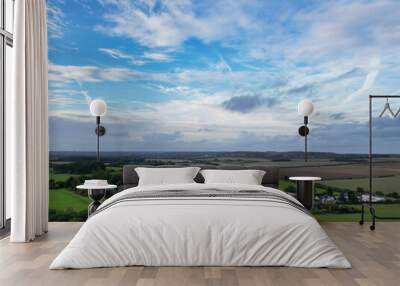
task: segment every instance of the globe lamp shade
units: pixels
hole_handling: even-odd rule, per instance
[[[98,99],[94,99],[90,104],[90,111],[93,116],[103,116],[105,115],[107,110],[107,106],[104,100]]]
[[[314,110],[314,107],[311,101],[307,100],[303,100],[299,102],[298,107],[298,113],[303,116],[308,116],[312,114]]]

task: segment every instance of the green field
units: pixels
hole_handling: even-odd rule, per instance
[[[387,217],[400,217],[400,204],[375,204],[374,206],[376,211],[376,215],[378,216]],[[316,219],[320,221],[358,221],[360,218],[361,213],[356,213],[352,214],[333,214],[315,215]],[[365,212],[365,220],[370,220],[370,214],[368,209],[366,207]],[[361,205],[350,205],[356,207],[360,209],[361,209]]]
[[[290,186],[297,188],[296,183],[297,182],[286,180],[280,180],[279,183],[279,189],[284,191],[284,190]],[[317,192],[322,190],[317,187],[315,187],[315,192]]]
[[[369,187],[369,178],[357,178],[353,179],[329,180],[320,182],[325,185],[333,187],[350,189],[355,191],[359,187],[360,187],[367,191]],[[389,177],[373,178],[373,188],[374,192],[379,191],[385,193],[396,192],[400,192],[400,176],[391,176]]]
[[[368,183],[368,179],[352,179],[348,180],[341,180],[323,181],[322,183],[326,185],[335,187],[344,188],[350,189],[355,191],[359,186],[366,188],[361,183]],[[360,218],[360,213],[354,213],[352,214],[319,214],[313,215],[320,221],[358,221]],[[376,212],[378,216],[389,217],[400,217],[400,204],[376,204],[375,206]],[[400,183],[400,175],[395,177],[377,178],[376,184],[382,187],[387,185],[388,190],[385,191],[388,192],[393,189]],[[280,180],[279,184],[279,188],[283,190],[289,186],[296,186],[296,183],[286,180]],[[368,209],[366,209],[365,214],[365,219],[370,221],[370,214]],[[348,205],[356,208],[361,209],[361,205]],[[389,183],[385,182],[389,179],[393,179]],[[394,183],[396,179],[398,181],[396,184]],[[394,184],[393,187],[389,184]],[[318,191],[318,188],[315,189]],[[326,184],[331,183],[333,184]]]
[[[77,194],[71,191],[64,189],[60,189],[56,190],[50,190],[49,197],[49,209],[64,210],[71,208],[76,211],[86,210],[90,202],[90,199]],[[359,212],[354,214],[334,214],[314,215],[320,221],[357,221],[361,218]],[[382,216],[386,216],[393,217],[395,216],[400,217],[400,204],[376,204],[375,207],[376,207],[377,215]],[[370,217],[368,210],[364,213],[366,214],[365,218],[369,221]],[[355,207],[360,208],[360,205],[350,205]]]
[[[122,169],[124,168],[120,167],[112,166],[108,166],[105,168],[113,173],[122,173]]]
[[[357,187],[361,187],[367,190],[368,184],[368,178],[365,178],[366,164],[341,164],[339,167],[337,163],[328,162],[327,163],[314,161],[313,164],[319,163],[328,165],[317,167],[318,166],[295,168],[283,168],[281,173],[282,177],[294,175],[306,175],[311,174],[328,179],[320,182],[325,185],[335,187],[343,190],[347,189],[356,191]],[[62,189],[52,189],[49,193],[49,208],[61,212],[56,214],[61,221],[69,220],[67,216],[62,216],[64,211],[68,209],[72,209],[77,212],[85,211],[91,201],[87,196],[80,195],[73,190],[64,188]],[[381,164],[375,175],[386,175],[387,177],[374,178],[374,191],[389,192],[400,192],[400,176],[399,172],[400,166],[399,162]],[[360,213],[353,213],[351,214],[316,214],[315,217],[321,221],[358,221],[360,217]],[[400,217],[400,204],[376,204],[377,215],[381,216]],[[81,174],[59,173],[55,173],[52,167],[50,169],[50,178],[56,182],[65,182],[71,177],[79,177]],[[291,186],[296,188],[296,183],[291,181],[282,179],[279,183],[279,189],[284,190]],[[114,166],[106,166],[109,175],[122,174],[122,167]],[[327,190],[316,188],[316,193],[326,193]],[[89,170],[84,171],[88,177],[92,176]],[[281,163],[284,164],[300,164],[297,162]],[[369,219],[369,213],[366,212],[366,219]],[[340,193],[335,190],[334,195],[336,196]],[[360,209],[359,205],[351,205]],[[218,158],[218,164],[223,164]],[[233,162],[223,162],[229,165]],[[257,160],[253,164],[259,164]],[[263,162],[260,158],[259,162]],[[353,177],[355,179],[347,179]]]
[[[292,181],[286,180],[280,180],[279,183],[279,189],[281,190],[285,190],[287,187],[292,186],[296,187],[296,183]]]
[[[77,177],[81,176],[77,174],[59,173],[50,172],[49,174],[49,178],[50,180],[53,179],[55,181],[59,181],[63,182],[70,178],[71,177]]]
[[[90,198],[82,196],[66,189],[58,189],[56,190],[49,190],[49,209],[61,210],[65,210],[71,208],[77,211],[86,210],[90,202]]]

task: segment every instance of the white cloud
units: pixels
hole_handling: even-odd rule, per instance
[[[184,142],[193,142],[201,140],[206,140],[223,143],[238,137],[243,130],[261,135],[266,134],[270,136],[287,134],[287,132],[295,131],[297,127],[297,112],[292,112],[296,107],[289,104],[275,109],[267,106],[261,106],[251,114],[244,114],[230,111],[224,108],[221,103],[238,94],[233,90],[228,90],[213,92],[208,92],[186,86],[167,87],[155,86],[159,91],[169,94],[181,95],[182,98],[148,104],[144,102],[127,103],[117,106],[110,99],[106,101],[110,109],[105,120],[110,124],[125,124],[133,126],[140,124],[147,127],[143,130],[134,133],[137,138],[154,130],[161,130],[165,133],[172,133],[181,132]],[[52,110],[51,116],[67,119],[71,118],[85,122],[90,121],[86,110],[61,110]],[[132,106],[137,107],[132,110]]]
[[[352,100],[357,99],[359,96],[364,95],[369,91],[370,91],[374,84],[379,73],[380,65],[380,59],[378,58],[374,58],[370,60],[369,65],[369,69],[362,86],[348,97],[345,102],[348,102]]]
[[[79,80],[83,82],[98,82],[101,80],[94,75],[98,70],[98,68],[94,66],[81,66],[65,65],[61,65],[49,64],[49,81],[64,82],[64,83],[69,82],[73,80]]]
[[[220,54],[219,57],[219,61],[211,67],[218,71],[225,71],[232,72],[232,68],[231,67]]]
[[[224,66],[219,66],[222,64],[216,63],[217,67],[212,64],[211,69],[178,69],[171,72],[162,73],[149,71],[148,72],[122,67],[110,67],[104,68],[97,66],[86,66],[64,65],[50,64],[49,69],[49,79],[52,83],[56,82],[67,83],[77,80],[81,82],[120,81],[141,80],[145,80],[160,81],[168,83],[177,83],[188,84],[201,83],[207,86],[237,84],[244,86],[251,86],[257,83],[265,83],[266,80],[274,80],[274,75],[267,71],[230,71],[228,67]]]
[[[58,83],[69,83],[77,81],[80,82],[87,82],[116,81],[143,80],[149,80],[164,81],[170,78],[166,75],[161,73],[148,73],[134,70],[122,67],[113,67],[103,68],[95,66],[85,66],[63,65],[49,64],[49,80],[51,84]]]
[[[153,86],[161,92],[166,94],[184,96],[188,96],[195,97],[193,96],[199,97],[203,97],[207,96],[206,94],[198,89],[192,88],[188,86],[177,86],[171,87],[160,85],[156,85],[158,86]]]
[[[383,90],[390,93],[398,90],[400,39],[400,19],[398,15],[399,1],[334,1],[314,3],[305,9],[294,9],[277,21],[272,21],[256,3],[250,2],[251,9],[239,1],[217,1],[213,2],[181,0],[177,1],[120,1],[102,0],[108,11],[104,16],[107,22],[98,26],[98,30],[113,36],[127,37],[144,46],[135,51],[135,56],[115,48],[101,48],[100,51],[116,59],[122,59],[132,62],[147,63],[151,61],[164,62],[160,73],[156,67],[151,71],[146,65],[132,69],[123,67],[77,66],[51,65],[50,70],[51,85],[62,83],[72,83],[76,80],[93,83],[112,81],[122,84],[126,81],[157,81],[142,85],[153,89],[155,95],[150,93],[152,103],[146,103],[147,98],[139,97],[142,102],[128,102],[124,96],[119,103],[111,103],[107,119],[114,124],[143,125],[146,129],[131,133],[138,138],[155,130],[162,130],[164,134],[179,134],[185,142],[207,141],[229,145],[231,139],[241,136],[243,130],[259,138],[271,136],[295,136],[301,120],[296,111],[297,102],[303,98],[310,98],[317,108],[310,121],[312,126],[329,126],[334,118],[340,122],[353,123],[365,122],[368,108],[367,94]],[[244,95],[253,96],[256,107],[244,113],[224,109],[223,103]],[[180,64],[192,57],[192,45],[184,45],[193,37],[203,42],[197,51],[202,59],[195,59],[194,64]],[[57,110],[52,115],[67,118],[71,116],[80,120],[90,120],[85,117],[86,111]],[[276,105],[257,104],[268,98],[277,99]],[[262,15],[254,14],[252,10],[258,10]],[[280,9],[272,14],[280,16]],[[64,99],[60,96],[59,101],[61,106]],[[169,63],[173,58],[177,63]],[[220,55],[216,61],[214,55]]]
[[[64,32],[66,28],[66,21],[64,12],[62,11],[60,7],[55,4],[58,2],[47,1],[47,26],[49,34],[49,37],[54,38],[62,38],[64,34]]]
[[[115,59],[125,59],[129,60],[130,63],[134,65],[141,65],[145,64],[145,61],[139,59],[134,56],[130,55],[119,50],[114,48],[98,48],[99,51],[108,55]]]
[[[115,59],[124,59],[128,60],[131,64],[136,65],[143,65],[149,62],[162,62],[169,61],[171,60],[170,56],[166,53],[156,52],[144,52],[143,55],[138,56],[134,56],[126,53],[118,49],[112,48],[98,48],[99,51],[108,55]]]
[[[126,0],[117,1],[111,0],[102,0],[101,4],[114,7],[113,11],[104,15],[104,19],[109,23],[105,25],[99,25],[97,29],[112,36],[122,36],[130,38],[147,47],[177,47],[191,37],[197,38],[205,42],[213,41],[231,37],[239,34],[241,30],[256,30],[260,27],[258,22],[251,14],[256,12],[258,7],[256,2],[249,3],[248,1],[227,1],[208,3],[187,0],[173,1],[160,1],[157,6],[155,1],[141,1],[137,2]],[[201,13],[197,12],[201,9]]]
[[[97,72],[98,77],[102,80],[115,81],[125,81],[134,78],[140,77],[141,73],[127,69],[128,68],[110,67],[112,68],[100,69]]]
[[[400,38],[400,24],[398,13],[400,6],[400,1],[394,1],[383,0],[375,1],[343,1],[338,1],[322,3],[318,8],[310,11],[302,12],[295,16],[295,22],[302,30],[299,40],[293,48],[294,55],[308,55],[315,56],[334,55],[339,56],[344,54],[357,56],[361,54],[363,56],[373,54],[378,51],[399,50]]]
[[[143,56],[144,58],[149,59],[155,61],[169,61],[170,59],[169,55],[164,53],[149,52],[145,52]]]
[[[81,81],[77,79],[76,81],[79,87],[79,93],[83,96],[85,100],[87,105],[89,106],[92,100],[92,99],[89,95],[89,93],[85,90],[83,89],[83,85]]]
[[[60,88],[53,88],[49,89],[49,104],[54,104],[55,106],[59,106],[75,104],[80,104],[84,103],[81,96],[82,94],[80,90],[78,90],[71,88],[66,89]]]
[[[266,70],[260,71],[249,71],[245,70],[239,71],[230,71],[225,67],[217,67],[214,65],[209,69],[177,69],[174,73],[176,79],[182,82],[187,83],[202,83],[208,85],[222,84],[223,85],[228,86],[231,84],[235,84],[243,86],[250,86],[257,82],[258,83],[266,83],[266,81],[274,79],[275,75]]]

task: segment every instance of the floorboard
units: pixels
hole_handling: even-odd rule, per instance
[[[31,285],[59,285],[125,285],[148,286],[175,286],[186,285],[213,286],[218,285],[237,286],[298,285],[310,286],[317,285],[372,285],[381,286],[399,285],[398,275],[400,271],[400,222],[382,222],[377,225],[377,230],[373,232],[369,230],[368,225],[360,226],[356,223],[332,222],[322,224],[324,229],[352,263],[353,268],[348,270],[338,269],[314,269],[279,267],[129,267],[75,270],[48,270],[49,265],[55,257],[66,245],[83,224],[79,223],[64,222],[66,223],[49,223],[49,233],[31,243],[25,244],[10,244],[8,238],[0,239],[0,285],[4,286]]]

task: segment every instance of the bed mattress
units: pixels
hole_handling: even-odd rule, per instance
[[[84,224],[72,240],[51,264],[50,269],[109,267],[137,265],[152,266],[277,266],[351,268],[350,263],[317,222],[299,202],[289,195],[279,190],[260,186],[232,184],[194,184],[183,184],[137,187],[129,189],[115,195],[103,203],[99,208]]]

